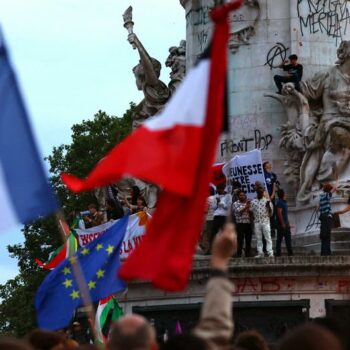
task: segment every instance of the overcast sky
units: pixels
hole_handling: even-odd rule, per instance
[[[185,39],[185,11],[177,0],[12,0],[0,0],[0,24],[15,67],[39,146],[44,157],[49,155],[53,147],[65,143],[70,143],[71,125],[91,118],[100,109],[111,115],[122,116],[131,101],[137,102],[142,99],[142,93],[137,91],[131,70],[138,62],[138,55],[127,41],[127,32],[123,25],[122,14],[129,5],[133,6],[134,31],[150,54],[163,63],[162,78],[167,83],[170,70],[164,64],[170,46],[178,45],[181,39]],[[7,245],[21,242],[20,226],[10,231],[1,233],[0,256],[0,284],[17,274],[16,260],[8,258]]]

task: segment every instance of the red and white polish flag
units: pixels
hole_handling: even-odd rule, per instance
[[[189,274],[191,270],[193,253],[202,228],[204,212],[209,184],[212,178],[212,167],[225,109],[225,87],[227,68],[227,45],[229,33],[228,13],[241,5],[243,0],[239,0],[214,9],[211,14],[215,26],[210,50],[188,74],[183,82],[165,108],[159,115],[149,120],[112,150],[106,157],[102,159],[85,179],[81,180],[69,174],[62,174],[62,180],[72,190],[78,192],[109,184],[125,176],[133,176],[156,184],[163,189],[159,197],[157,208],[148,227],[143,241],[122,266],[119,275],[126,280],[135,279],[151,280],[154,286],[167,290],[180,290],[186,287]]]

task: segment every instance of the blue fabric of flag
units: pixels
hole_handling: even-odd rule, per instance
[[[97,301],[126,288],[125,283],[118,277],[118,273],[120,266],[120,249],[126,230],[128,222],[128,216],[119,220],[102,235],[88,245],[82,248],[73,256],[64,261],[48,275],[37,291],[35,302],[38,323],[39,327],[44,329],[55,330],[63,328],[69,325],[75,309],[83,305],[83,301],[73,271],[72,265],[79,261],[81,269],[89,290],[92,301]]]
[[[20,93],[14,72],[11,67],[6,49],[0,34],[0,160],[3,171],[7,189],[11,199],[18,220],[24,223],[28,223],[38,218],[49,214],[57,210],[58,206],[56,199],[46,177],[42,163],[35,142],[29,121]]]

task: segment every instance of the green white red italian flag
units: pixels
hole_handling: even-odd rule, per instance
[[[36,262],[40,267],[51,270],[58,266],[62,261],[71,256],[77,251],[78,247],[78,240],[76,234],[74,230],[72,230],[67,237],[67,238],[64,244],[55,250],[51,255],[48,261],[45,263],[38,259],[35,259]]]
[[[117,301],[112,295],[107,298],[100,300],[97,310],[96,315],[95,327],[96,335],[96,343],[104,343],[107,341],[107,337],[102,332],[104,326],[110,313],[111,313],[111,321],[117,321],[120,317],[124,315],[123,309],[122,309]]]

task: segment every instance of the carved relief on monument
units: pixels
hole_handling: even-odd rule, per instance
[[[232,53],[236,53],[241,45],[249,45],[249,40],[255,33],[258,21],[260,20],[261,12],[260,5],[258,0],[245,0],[243,6],[232,15],[231,20],[233,23],[233,31],[231,34],[229,42],[229,47]]]
[[[183,79],[186,73],[186,40],[181,40],[179,47],[173,46],[169,48],[169,55],[166,60],[165,65],[171,69],[170,77],[170,81],[168,86],[172,94],[176,89]]]
[[[283,106],[286,112],[288,121],[281,128],[281,134],[280,147],[286,148],[288,157],[288,164],[285,174],[288,181],[298,189],[297,200],[302,203],[306,203],[310,201],[312,193],[312,187],[318,183],[333,181],[339,178],[340,182],[339,188],[349,188],[350,176],[348,165],[350,158],[350,41],[342,41],[337,51],[338,58],[336,65],[324,71],[319,72],[310,79],[300,82],[301,93],[295,90],[294,84],[289,83],[284,85],[281,95],[273,94],[265,95],[277,99]]]

